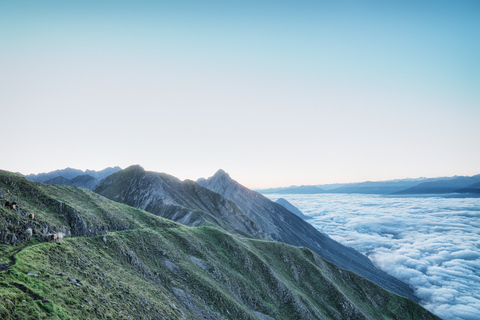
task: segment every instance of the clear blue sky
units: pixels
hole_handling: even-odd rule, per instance
[[[69,167],[98,170],[108,166],[139,164],[150,170],[170,173],[182,179],[207,177],[221,167],[242,183],[252,188],[427,176],[472,175],[480,172],[480,1],[156,1],[0,1],[0,97],[3,149],[11,146],[15,150],[2,156],[0,168],[29,174]]]

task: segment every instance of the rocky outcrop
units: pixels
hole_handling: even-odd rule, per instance
[[[49,241],[54,234],[60,233],[67,237],[76,236],[93,236],[105,234],[110,230],[123,230],[131,228],[128,224],[121,224],[113,221],[109,224],[101,223],[87,223],[84,217],[77,211],[66,204],[53,199],[47,199],[42,204],[65,221],[63,225],[57,225],[50,222],[41,215],[37,215],[37,219],[32,221],[28,216],[29,212],[22,210],[11,212],[7,211],[3,208],[0,209],[0,214],[2,226],[0,228],[0,244],[19,245],[29,240],[33,236],[42,241]]]

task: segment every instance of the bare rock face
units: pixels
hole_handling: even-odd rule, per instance
[[[220,194],[237,205],[243,212],[260,226],[261,230],[266,233],[274,240],[297,246],[307,247],[317,253],[325,259],[334,263],[341,267],[354,272],[374,282],[388,290],[409,298],[415,301],[419,301],[409,286],[396,278],[375,267],[368,258],[352,248],[344,246],[317,230],[311,225],[281,205],[270,200],[259,193],[248,189],[232,179],[225,171],[219,170],[215,175],[207,179],[199,179],[197,183],[211,190]]]
[[[104,179],[96,188],[95,192],[112,200],[123,203],[189,226],[196,226],[210,224],[220,227],[227,231],[246,236],[265,239],[266,235],[262,232],[256,223],[252,220],[233,203],[221,195],[201,186],[190,180],[182,181],[172,176],[162,173],[148,172],[139,166],[131,166]]]

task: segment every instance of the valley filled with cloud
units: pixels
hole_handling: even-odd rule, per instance
[[[414,289],[423,306],[444,319],[467,320],[480,319],[480,199],[476,198],[406,197],[386,197],[374,195],[344,194],[318,194],[314,195],[267,195],[273,200],[283,197],[299,208],[304,214],[310,217],[309,222],[322,232],[345,245],[351,246],[369,257],[376,266],[407,283]]]

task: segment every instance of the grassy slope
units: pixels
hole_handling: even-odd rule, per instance
[[[2,204],[6,201],[16,201],[20,208],[16,212],[0,206],[0,218],[4,223],[4,228],[0,229],[0,243],[19,244],[25,241],[26,236],[25,231],[28,227],[33,229],[33,234],[38,236],[44,233],[61,231],[69,235],[86,235],[90,236],[101,234],[114,230],[119,230],[176,224],[169,220],[163,219],[128,206],[114,202],[86,189],[57,185],[49,185],[31,182],[13,173],[0,170],[0,200]],[[28,213],[32,213],[36,216],[34,222],[28,219]],[[17,241],[14,243],[10,241],[12,233],[16,235]]]
[[[70,237],[59,243],[39,242],[36,237],[21,241],[16,246],[0,244],[0,262],[4,267],[0,274],[0,319],[157,319],[261,319],[268,315],[276,319],[436,319],[431,314],[411,301],[386,291],[359,276],[339,268],[321,258],[310,250],[278,243],[248,239],[232,235],[216,228],[204,227],[190,228],[114,202],[83,189],[33,184],[15,175],[3,171],[0,175],[0,192],[20,204],[21,213],[0,208],[1,217],[10,233],[19,232],[27,225],[44,227],[48,223],[50,229],[68,229],[58,207],[67,206],[93,227],[102,225],[126,227],[104,234]],[[38,220],[31,222],[24,216],[29,212],[35,212]],[[77,286],[71,278],[80,279]]]

